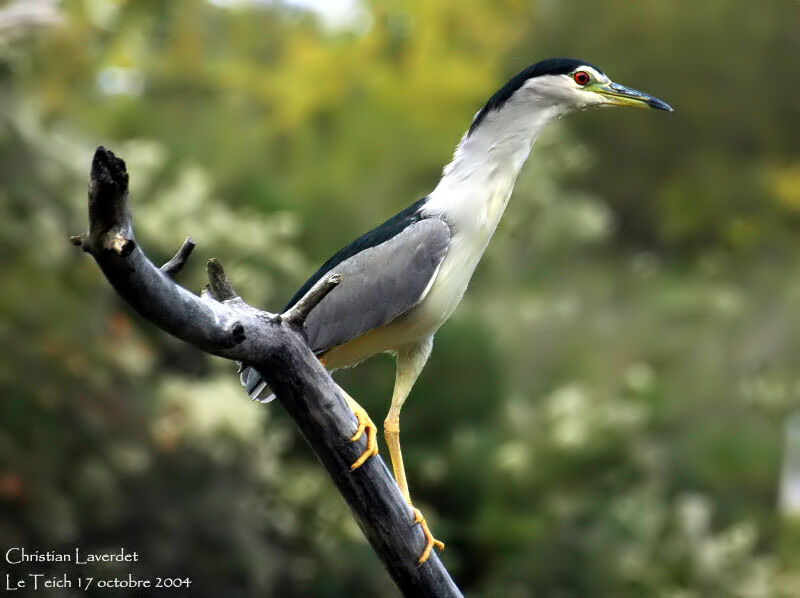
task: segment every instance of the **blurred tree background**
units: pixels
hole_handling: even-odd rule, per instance
[[[192,577],[194,596],[396,596],[396,592],[331,484],[279,407],[248,402],[229,363],[207,357],[145,324],[116,297],[92,261],[66,242],[86,226],[85,188],[93,148],[105,143],[128,162],[139,239],[152,258],[167,259],[189,233],[199,246],[180,282],[198,291],[206,258],[218,256],[248,302],[277,310],[314,268],[340,246],[431,190],[476,109],[515,71],[548,55],[591,60],[616,80],[658,95],[676,108],[674,115],[621,110],[578,115],[549,129],[536,145],[500,227],[456,316],[438,333],[433,356],[404,410],[403,439],[412,493],[447,546],[442,558],[470,596],[677,596],[800,596],[800,501],[779,500],[788,416],[800,409],[800,6],[795,0],[674,2],[473,0],[356,1],[336,17],[305,8],[309,2],[162,0],[13,0],[0,3],[0,540],[32,550],[126,549],[139,551],[142,562],[110,572]],[[336,377],[379,421],[388,409],[394,365],[380,357]],[[783,486],[791,488],[791,469],[783,465]]]

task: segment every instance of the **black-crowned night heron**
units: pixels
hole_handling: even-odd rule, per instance
[[[317,270],[288,302],[287,309],[299,301],[326,273],[341,272],[343,281],[311,311],[304,325],[310,347],[330,371],[354,365],[383,351],[396,355],[396,380],[384,431],[397,483],[422,528],[428,543],[418,562],[425,562],[434,546],[444,548],[442,543],[434,539],[422,514],[413,506],[406,479],[399,440],[400,410],[431,352],[434,334],[456,309],[506,207],[516,179],[537,136],[548,123],[571,112],[602,106],[648,107],[668,111],[673,109],[659,99],[612,82],[595,66],[580,60],[556,58],[536,63],[513,77],[478,111],[434,191],[340,250]],[[355,400],[341,391],[360,423],[354,441],[367,431],[368,447],[352,466],[353,470],[377,452],[375,425]],[[265,383],[254,370],[244,367],[241,379],[252,399],[265,394]]]

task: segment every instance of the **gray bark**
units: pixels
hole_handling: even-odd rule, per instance
[[[350,466],[365,448],[366,435],[356,443],[348,441],[356,429],[356,421],[331,378],[308,347],[301,328],[306,314],[342,279],[336,273],[321,280],[290,312],[282,315],[269,313],[248,305],[236,293],[217,260],[208,261],[209,284],[200,297],[179,286],[174,280],[195,245],[189,238],[173,259],[159,269],[146,257],[135,240],[128,194],[128,175],[123,161],[101,146],[95,153],[91,169],[89,193],[89,232],[70,239],[92,255],[112,286],[137,312],[164,331],[208,353],[252,365],[264,377],[332,479],[367,538],[403,595],[417,597],[458,597],[462,595],[435,553],[422,566],[416,563],[425,545],[423,534],[380,456],[369,458],[361,468],[351,471]]]

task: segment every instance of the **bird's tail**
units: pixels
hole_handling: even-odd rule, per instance
[[[252,400],[262,403],[267,403],[275,399],[275,395],[271,391],[259,373],[252,367],[239,363],[239,371],[241,384],[245,387],[246,391]]]

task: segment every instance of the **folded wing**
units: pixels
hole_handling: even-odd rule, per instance
[[[342,274],[342,282],[321,301],[310,313],[305,324],[309,345],[315,353],[321,353],[355,338],[373,329],[388,323],[421,302],[447,251],[450,234],[449,226],[437,217],[417,221],[382,243],[365,249],[333,267],[330,271]]]
[[[423,218],[420,213],[422,202],[417,202],[380,226],[359,238],[332,257],[305,283],[287,305],[286,310],[296,303],[321,277],[334,272],[342,274],[342,282],[325,297],[309,314],[304,325],[310,347],[317,355],[392,321],[419,303],[429,289],[447,252],[450,236],[450,227],[440,218]],[[257,399],[268,390],[264,381],[252,368],[245,366],[241,373],[242,382],[252,399]],[[262,403],[273,399],[275,395],[269,395]]]

